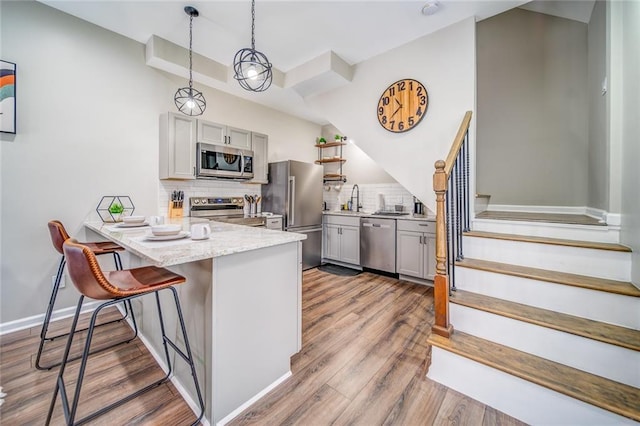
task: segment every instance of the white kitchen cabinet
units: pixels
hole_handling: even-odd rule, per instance
[[[419,221],[397,220],[397,227],[396,241],[397,247],[397,264],[398,274],[423,279],[433,280],[435,273],[435,222]]]
[[[159,179],[195,179],[195,159],[196,120],[185,115],[168,112],[160,116]]]
[[[228,145],[244,149],[252,149],[251,133],[250,131],[232,127],[217,123],[203,120],[197,120],[197,142],[219,145]]]
[[[337,215],[325,215],[323,229],[323,259],[330,260],[359,266],[360,262],[360,234],[359,217],[349,217]]]
[[[263,134],[252,132],[251,135],[251,143],[254,154],[253,162],[254,172],[254,178],[248,182],[253,183],[268,184],[268,136]]]

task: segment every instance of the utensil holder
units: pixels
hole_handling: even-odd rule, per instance
[[[168,216],[171,218],[178,218],[183,217],[183,210],[182,206],[179,206],[179,202],[170,201],[169,204],[168,212]]]

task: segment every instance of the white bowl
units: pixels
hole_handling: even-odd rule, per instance
[[[164,236],[177,235],[182,229],[182,225],[170,224],[164,224],[162,225],[157,225],[151,226],[151,230],[154,236]]]
[[[144,222],[145,218],[145,216],[125,216],[122,218],[124,223],[131,224],[136,223],[140,223]]]

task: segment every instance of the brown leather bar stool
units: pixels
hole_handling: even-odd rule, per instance
[[[190,367],[201,411],[194,425],[202,419],[204,412],[204,404],[196,373],[195,367],[177,292],[173,286],[187,282],[185,278],[166,269],[152,266],[112,271],[102,271],[93,252],[88,246],[78,243],[70,238],[63,245],[64,254],[67,259],[69,274],[73,283],[81,294],[77,306],[70,330],[74,330],[79,318],[84,297],[105,301],[92,313],[72,400],[70,405],[63,376],[72,344],[74,333],[69,334],[47,418],[46,425],[50,424],[58,393],[60,393],[66,424],[70,425],[87,422],[131,400],[169,380],[172,370],[168,347],[170,346]],[[90,354],[90,348],[97,317],[102,309],[124,301],[129,302],[133,299],[154,293],[157,309],[168,372],[164,377],[123,398],[84,417],[76,422],[75,420],[85,371]],[[186,353],[181,350],[166,334],[159,293],[164,290],[170,291],[173,295]]]
[[[52,336],[47,336],[50,321],[59,289],[66,262],[63,250],[63,243],[70,237],[62,223],[57,220],[48,221],[48,226],[52,242],[55,249],[62,255],[46,312],[45,317],[40,335],[40,342],[36,358],[35,367],[40,370],[46,370],[60,365],[60,362],[47,365],[41,365],[41,358],[44,348],[45,342],[54,340],[54,339],[67,336],[68,333],[59,334]],[[118,252],[125,249],[118,244],[111,242],[85,242],[84,244],[96,255],[113,254],[115,269],[122,270],[122,263]],[[130,307],[125,304],[125,317],[100,324],[104,325],[124,320],[128,315]],[[133,336],[114,344],[125,343],[134,339],[137,335],[137,328]],[[75,332],[85,331],[86,329],[76,330]],[[113,345],[100,349],[103,350],[113,346]],[[79,356],[72,359],[79,359]]]

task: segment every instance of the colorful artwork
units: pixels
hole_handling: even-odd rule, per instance
[[[16,80],[15,76],[16,72],[16,64],[4,61],[0,61],[0,132],[11,133],[16,133]]]

